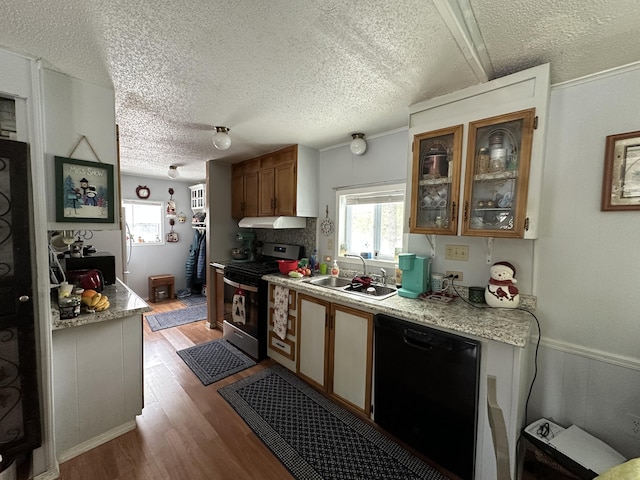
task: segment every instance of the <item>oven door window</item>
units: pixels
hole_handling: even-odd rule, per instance
[[[252,337],[257,338],[258,332],[258,291],[257,287],[240,284],[224,278],[224,320],[230,324],[243,331]]]

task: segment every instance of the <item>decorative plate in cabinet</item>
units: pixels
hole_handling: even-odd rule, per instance
[[[412,188],[411,199],[410,232],[415,233],[453,235],[457,234],[457,212],[460,187],[460,174],[463,124],[447,128],[415,135],[412,148],[413,156]]]

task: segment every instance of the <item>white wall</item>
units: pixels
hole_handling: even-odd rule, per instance
[[[406,161],[409,144],[407,130],[402,130],[386,135],[367,139],[367,149],[364,155],[358,156],[352,154],[348,144],[320,152],[318,166],[319,198],[318,225],[326,217],[325,209],[328,204],[330,220],[336,221],[336,214],[335,197],[337,188],[353,186],[362,186],[384,182],[406,182]],[[330,236],[326,236],[319,231],[317,246],[319,255],[323,258],[327,256],[335,257],[336,232]],[[359,265],[361,261],[357,260],[353,265]]]
[[[59,156],[114,165],[113,199],[119,198],[116,166],[117,158],[115,107],[115,95],[113,89],[91,84],[51,70],[43,69],[44,98],[46,170],[49,230],[56,230],[70,227],[69,223],[56,223],[56,201],[54,157]],[[77,229],[118,229],[119,211],[114,208],[114,223],[84,223],[76,224]],[[83,135],[87,138],[79,142]]]
[[[159,245],[132,246],[130,259],[126,268],[129,272],[127,276],[127,285],[143,298],[148,298],[148,275],[172,274],[175,278],[175,292],[186,287],[186,269],[185,265],[194,236],[194,230],[191,225],[192,212],[190,206],[190,193],[189,186],[195,183],[169,179],[165,180],[159,179],[121,175],[122,199],[138,199],[135,192],[139,185],[148,186],[150,190],[149,201],[163,201],[165,206],[170,197],[167,189],[174,188],[173,200],[175,200],[177,212],[184,212],[187,217],[186,223],[180,224],[177,220],[173,230],[179,234],[179,242]],[[170,228],[168,219],[165,219],[165,237]]]
[[[541,373],[533,391],[530,420],[544,416],[563,424],[576,424],[609,443],[627,457],[640,456],[640,440],[624,433],[627,412],[640,417],[640,269],[640,250],[637,245],[640,234],[640,211],[620,212],[600,212],[600,206],[606,135],[640,130],[640,65],[615,72],[552,88],[543,190],[543,222],[535,250],[535,292],[538,298],[537,314],[542,325]]]

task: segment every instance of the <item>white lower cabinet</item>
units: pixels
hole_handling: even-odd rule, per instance
[[[373,314],[305,295],[298,294],[298,351],[297,374],[308,382],[327,393],[338,401],[368,416],[371,410],[371,382],[372,364]]]
[[[142,318],[140,314],[105,321],[61,329],[53,331],[53,368],[56,453],[59,462],[63,462],[135,428],[135,417],[141,413],[143,405],[143,379]]]

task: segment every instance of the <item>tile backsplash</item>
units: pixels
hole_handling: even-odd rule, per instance
[[[254,229],[257,241],[276,243],[282,243],[300,245],[304,246],[304,256],[308,258],[316,248],[316,232],[317,218],[306,218],[306,228],[302,229]]]

